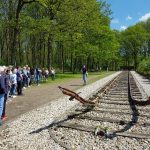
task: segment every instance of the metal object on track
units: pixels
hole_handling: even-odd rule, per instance
[[[90,101],[86,100],[81,97],[76,93],[68,89],[60,87],[59,85],[58,87],[62,92],[62,93],[71,97],[69,99],[71,100],[75,98],[77,100],[81,103],[84,104],[95,105],[95,102]]]

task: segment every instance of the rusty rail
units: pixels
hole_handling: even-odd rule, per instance
[[[81,103],[84,104],[95,105],[95,102],[89,101],[84,99],[76,93],[68,89],[60,87],[59,85],[58,87],[62,92],[64,94],[70,96],[70,100],[71,99],[75,98],[77,100]]]
[[[82,92],[76,93],[68,89],[64,88],[60,86],[57,87],[62,91],[63,94],[70,96],[69,100],[71,100],[75,99],[79,101],[81,103],[85,105],[85,104],[90,105],[94,105],[98,102],[95,98],[95,101],[91,101],[83,99],[82,97],[77,94],[81,93]],[[114,82],[118,79],[119,75],[117,76],[112,80],[110,81],[105,85],[104,86],[104,87],[99,90],[98,93],[99,93],[97,97],[98,98],[100,99],[101,98],[106,94],[109,89],[113,86]]]

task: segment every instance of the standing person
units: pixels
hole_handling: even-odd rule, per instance
[[[23,82],[23,78],[21,72],[21,67],[17,67],[17,74],[16,72],[17,80],[17,94],[19,95],[23,95],[22,92],[22,88],[23,88],[22,84]]]
[[[46,69],[42,68],[41,73],[41,78],[42,82],[45,81],[45,70]]]
[[[28,80],[27,72],[27,68],[24,66],[22,71],[23,81],[23,88],[26,89]]]
[[[3,111],[4,103],[5,89],[5,82],[4,69],[3,67],[0,67],[0,127],[2,124],[2,118],[1,120]]]
[[[82,68],[82,72],[84,84],[85,86],[87,83],[87,70],[85,64]]]
[[[10,76],[11,87],[10,92],[11,97],[14,98],[16,97],[16,93],[17,81],[17,77],[16,72],[17,74],[17,69],[13,69],[13,72]]]
[[[6,104],[9,94],[11,85],[10,84],[10,69],[8,68],[6,69],[5,67],[5,72],[4,76],[5,80],[4,78],[5,90],[4,101],[3,108],[3,112],[1,118],[3,121],[7,119],[6,113],[5,112],[6,108]]]
[[[38,83],[40,83],[40,79],[41,71],[39,68],[36,68],[35,71],[35,78],[37,86],[41,85]]]
[[[31,74],[30,67],[27,67],[27,87],[30,87],[31,78]]]
[[[53,81],[55,78],[55,71],[52,67],[51,70],[51,77]]]
[[[30,87],[34,82],[35,84],[35,75],[34,70],[36,70],[32,67],[33,68],[30,68],[31,79],[30,82]]]
[[[45,71],[45,77],[47,83],[48,80],[49,72],[47,68]]]

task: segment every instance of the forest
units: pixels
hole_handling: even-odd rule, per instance
[[[110,24],[113,14],[110,8],[110,4],[103,0],[30,0],[1,0],[0,3],[0,65],[5,65],[22,66],[27,64],[34,67],[42,67],[49,68],[53,67],[58,69],[62,72],[76,72],[80,70],[83,64],[85,64],[89,70],[93,71],[102,69],[103,70],[109,69],[110,70],[117,70],[121,69],[121,66],[133,66],[134,69],[144,74],[150,74],[150,19],[144,22],[140,22],[134,25],[129,27],[125,31],[120,31],[111,29]]]

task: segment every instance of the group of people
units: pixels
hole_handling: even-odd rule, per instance
[[[26,88],[31,86],[34,82],[38,87],[40,84],[40,80],[47,81],[50,75],[53,81],[55,78],[55,71],[52,67],[50,70],[46,69],[46,71],[43,67],[43,69],[37,68],[31,68],[27,65],[22,68],[20,67],[10,67],[0,66],[0,125],[1,125],[3,121],[7,119],[6,113],[5,112],[6,106],[6,102],[8,98],[8,97],[15,98],[17,94],[18,95],[23,95],[22,91],[23,87],[25,90]],[[87,83],[87,77],[88,75],[87,70],[85,65],[84,65],[81,70],[82,72],[84,84],[85,86]]]
[[[46,71],[43,67],[43,69],[37,68],[31,68],[27,65],[22,68],[20,67],[11,67],[13,66],[8,67],[4,66],[0,66],[0,125],[1,125],[3,121],[7,119],[7,117],[5,113],[6,106],[6,102],[9,97],[11,98],[15,98],[17,94],[18,95],[23,95],[22,90],[23,89],[25,89],[35,83],[38,87],[40,84],[40,80],[47,81],[50,75],[53,81],[55,78],[55,71],[52,67],[50,70],[46,69]]]

